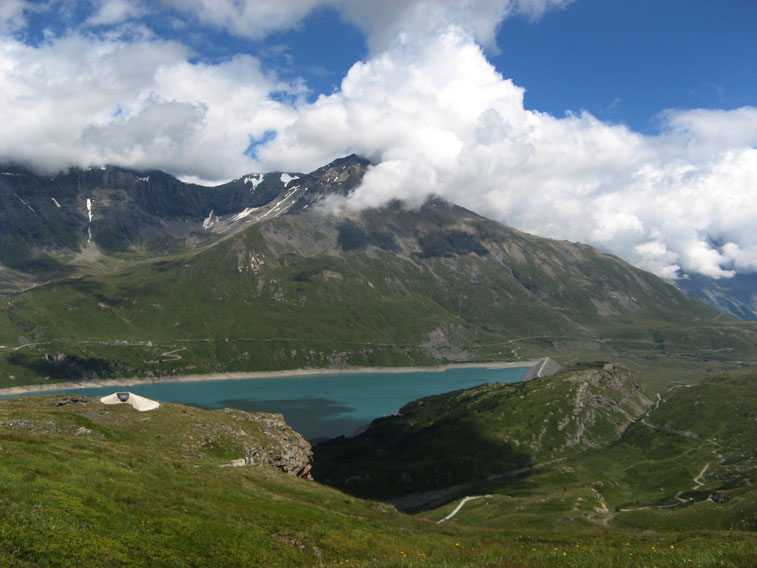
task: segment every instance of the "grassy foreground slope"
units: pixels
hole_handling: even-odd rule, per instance
[[[95,400],[75,400],[69,395],[0,400],[0,565],[7,566],[472,566],[532,567],[555,566],[609,567],[746,566],[753,564],[756,541],[753,534],[736,532],[634,532],[564,526],[560,529],[484,529],[451,523],[439,525],[422,518],[402,515],[386,504],[361,500],[265,465],[233,468],[218,467],[256,447],[259,456],[294,433],[283,428],[273,437],[265,416],[223,411],[208,412],[167,403],[152,412],[138,413],[128,406],[105,407]]]

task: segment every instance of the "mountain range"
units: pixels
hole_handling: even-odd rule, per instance
[[[750,321],[757,321],[757,273],[737,274],[730,278],[713,279],[702,275],[691,274],[675,282],[676,286],[690,295],[699,299],[720,310],[737,318]]]
[[[329,194],[346,195],[359,185],[370,162],[353,154],[308,174],[277,172],[247,175],[220,186],[210,187],[184,183],[160,170],[138,172],[116,167],[104,167],[82,170],[74,168],[54,176],[40,176],[20,166],[5,166],[0,174],[0,282],[21,284],[65,271],[68,263],[82,258],[82,251],[97,249],[97,254],[140,253],[147,255],[167,254],[190,250],[257,222],[305,211]],[[750,320],[757,319],[757,307],[753,274],[717,280],[699,275],[689,275],[674,282],[681,290],[735,317]],[[424,253],[432,245],[426,237]],[[373,237],[381,239],[382,235],[374,232]]]
[[[652,275],[586,245],[531,236],[434,197],[415,209],[397,201],[369,210],[331,212],[321,203],[331,195],[347,195],[358,186],[371,162],[353,154],[309,173],[283,172],[249,175],[215,188],[186,184],[160,171],[136,172],[111,167],[76,170],[48,178],[17,168],[5,168],[0,178],[0,281],[4,291],[0,308],[0,382],[5,386],[50,380],[335,366],[436,364],[448,361],[512,360],[551,352],[597,358],[632,357],[641,362],[676,359],[670,371],[674,377],[689,362],[711,361],[708,369],[738,366],[752,357],[755,332]]]

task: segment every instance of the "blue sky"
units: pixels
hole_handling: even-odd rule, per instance
[[[46,172],[108,163],[141,169],[160,168],[186,180],[216,182],[254,171],[308,171],[351,152],[363,154],[376,163],[353,196],[329,206],[357,209],[399,198],[414,206],[433,193],[528,232],[592,244],[667,278],[694,272],[718,278],[757,271],[757,207],[752,195],[757,184],[757,33],[757,3],[749,0],[246,0],[3,0],[0,13],[0,162],[19,162]]]
[[[497,45],[501,52],[490,59],[502,73],[527,89],[526,106],[558,115],[569,109],[575,111],[585,109],[601,118],[624,122],[634,129],[648,133],[657,130],[656,114],[668,108],[735,108],[757,104],[757,32],[757,3],[749,0],[580,0],[564,10],[551,12],[532,24],[518,17],[504,22],[497,35]]]
[[[536,19],[521,15],[506,20],[498,27],[495,46],[487,46],[486,55],[499,72],[526,88],[525,107],[558,115],[586,110],[600,118],[623,123],[640,132],[653,133],[659,129],[658,114],[667,109],[707,108],[726,109],[757,105],[757,32],[757,2],[746,0],[580,0],[560,10],[551,11]],[[305,17],[299,29],[272,34],[263,43],[252,42],[246,47],[280,72],[305,78],[312,91],[311,96],[336,90],[342,78],[355,61],[366,57],[368,51],[363,35],[358,28],[344,21],[334,9],[322,8]],[[271,46],[281,47],[281,52],[271,52]],[[233,49],[246,48],[232,41]]]
[[[484,46],[487,57],[500,73],[526,89],[525,107],[558,115],[585,110],[605,120],[621,122],[640,132],[653,133],[660,127],[656,115],[667,109],[707,108],[728,109],[757,105],[757,33],[753,32],[757,18],[757,3],[749,0],[579,0],[535,18],[520,13],[499,23],[494,44]],[[271,33],[260,39],[244,38],[218,26],[209,26],[169,8],[157,10],[141,19],[158,35],[185,43],[194,50],[196,60],[219,61],[243,52],[259,58],[266,68],[289,80],[302,79],[309,89],[309,99],[336,91],[350,66],[369,55],[364,33],[355,25],[345,20],[337,9],[326,5],[314,8],[293,27]],[[64,36],[98,11],[97,2],[62,2],[38,13],[29,10],[29,24],[16,35],[31,43],[42,42],[46,31]],[[170,25],[171,18],[182,17],[187,27],[178,30]],[[46,1],[38,0],[31,4],[46,5]]]

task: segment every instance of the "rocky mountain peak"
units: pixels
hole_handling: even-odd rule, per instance
[[[198,248],[263,222],[313,211],[317,203],[331,196],[347,196],[359,187],[372,162],[364,157],[351,153],[309,173],[275,172],[249,174],[213,188],[183,182],[160,170],[136,171],[114,166],[70,169],[53,177],[37,175],[21,167],[5,165],[0,172],[0,278],[12,283],[25,281],[27,276],[43,281],[74,269],[69,264],[79,262],[85,249],[92,254],[169,254]],[[535,299],[562,307],[565,314],[565,292],[576,284],[592,287],[599,282],[607,289],[608,276],[599,273],[594,264],[588,267],[591,277],[581,273],[555,277],[591,254],[586,247],[548,243],[537,246],[532,238],[437,198],[430,198],[424,205],[412,209],[396,201],[334,222],[335,248],[344,252],[380,249],[393,254],[403,254],[422,259],[443,259],[452,265],[457,257],[471,255],[507,266],[507,273]],[[646,296],[650,286],[630,294],[628,284],[636,290],[639,279],[635,277],[616,284],[613,299],[603,299],[604,291],[591,292],[589,310],[605,317],[640,308],[639,298]],[[536,258],[541,268],[548,264],[552,273],[549,278],[531,274]],[[570,294],[567,304],[581,302],[587,297]],[[314,226],[326,221],[314,218],[309,219]],[[295,224],[307,225],[305,214]],[[474,270],[455,265],[455,271]],[[665,291],[666,305],[670,304],[669,292]]]

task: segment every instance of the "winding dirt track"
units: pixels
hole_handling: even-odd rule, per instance
[[[485,498],[491,498],[493,495],[485,495],[481,496],[468,496],[464,497],[453,511],[448,515],[439,521],[435,524],[441,524],[449,520],[455,516],[462,508],[467,502],[478,499]]]

